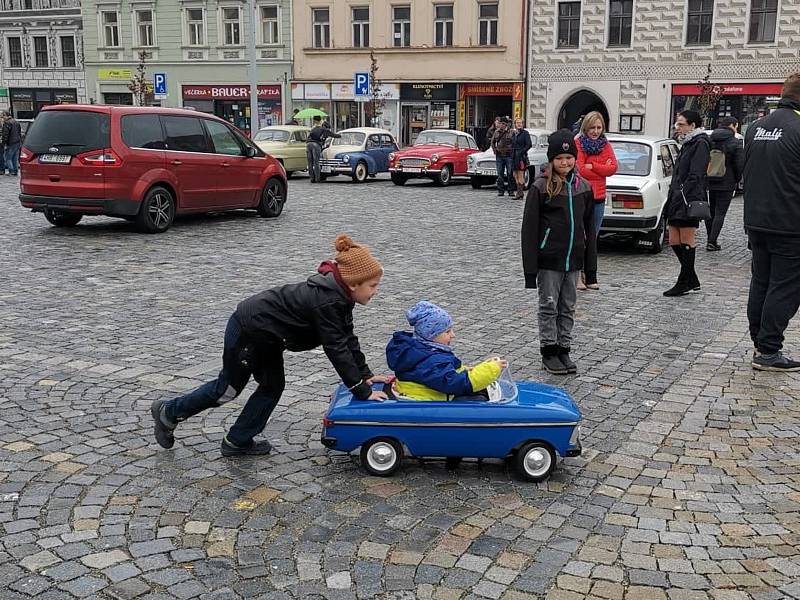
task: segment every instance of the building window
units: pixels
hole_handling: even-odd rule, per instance
[[[479,4],[479,44],[482,46],[488,46],[497,45],[498,25],[498,3]]]
[[[102,38],[106,47],[120,47],[119,20],[117,11],[103,11],[101,14],[101,19],[103,31]]]
[[[560,2],[558,5],[558,48],[578,48],[580,35],[580,2]]]
[[[312,9],[313,39],[313,46],[316,48],[330,48],[330,33],[329,8]]]
[[[7,39],[9,55],[9,68],[23,68],[23,59],[21,37],[8,37]]]
[[[34,54],[34,67],[48,67],[49,65],[48,47],[47,38],[44,36],[33,36]]]
[[[62,67],[76,67],[76,63],[75,40],[73,36],[60,36],[61,56],[61,63]]]
[[[392,6],[393,22],[393,47],[410,47],[411,22],[410,17],[411,10],[410,6]]]
[[[261,20],[261,44],[274,45],[280,43],[278,10],[278,6],[264,6],[260,8]]]
[[[633,10],[633,0],[611,0],[609,8],[609,38],[608,45],[611,47],[630,47],[631,43],[632,14]]]
[[[709,45],[711,42],[711,37],[713,21],[713,13],[714,5],[713,0],[689,0],[688,8],[686,40],[687,45]]]
[[[769,42],[774,42],[777,17],[778,0],[753,0],[751,9],[749,39],[750,43]]]
[[[353,47],[369,47],[369,7],[354,7],[352,10],[352,41]]]
[[[440,47],[453,45],[453,4],[434,5],[434,45]]]
[[[138,38],[137,42],[139,47],[150,47],[155,45],[153,17],[153,10],[135,10],[136,30]]]
[[[27,10],[31,10],[33,7],[33,0],[24,0],[23,3],[23,8]]]
[[[240,46],[241,38],[240,9],[237,7],[226,7],[222,9],[224,37],[224,44],[228,46]]]
[[[202,8],[188,8],[186,11],[186,17],[188,33],[188,41],[190,46],[201,46],[205,45],[205,34],[204,11]]]
[[[110,93],[103,93],[103,98],[104,104],[110,105],[114,105],[133,106],[133,97],[132,93],[124,93],[126,92],[119,93],[114,92]]]

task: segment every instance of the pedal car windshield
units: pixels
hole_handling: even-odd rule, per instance
[[[518,389],[516,384],[511,375],[509,367],[505,367],[502,371],[499,378],[487,388],[490,402],[497,403],[504,403],[516,400],[518,396]]]

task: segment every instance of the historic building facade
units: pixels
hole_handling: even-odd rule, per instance
[[[0,81],[0,109],[9,108],[17,119],[33,119],[44,106],[52,104],[83,102],[87,101],[83,68],[82,23],[79,0],[0,0],[0,61],[2,77]]]
[[[168,107],[188,107],[220,116],[246,131],[250,128],[250,96],[248,62],[248,46],[251,18],[245,0],[82,0],[82,10],[85,24],[86,74],[88,94],[93,102],[111,104],[133,104],[138,100],[128,87],[143,56],[147,80],[152,81],[155,73],[163,74],[164,88],[148,90],[143,102]],[[288,84],[292,74],[291,0],[256,0],[255,12],[259,122],[261,126],[285,122]]]
[[[524,33],[529,2],[524,0],[398,0],[391,2],[364,2],[332,0],[293,0],[295,64],[292,97],[295,106],[319,108],[329,114],[331,124],[338,129],[363,123],[376,125],[391,130],[404,145],[412,143],[420,131],[429,128],[458,128],[472,133],[480,140],[496,115],[523,115],[526,50]],[[381,85],[379,93],[383,106],[378,117],[365,113],[369,106],[358,102],[354,92],[354,73],[370,71],[373,57]]]
[[[553,129],[573,124],[581,115],[596,108],[607,115],[610,130],[663,135],[670,133],[676,111],[698,107],[700,98],[699,82],[711,64],[711,82],[716,83],[720,101],[706,114],[707,126],[713,126],[720,116],[736,115],[745,130],[748,124],[775,106],[782,82],[789,73],[800,70],[800,3],[793,0],[597,0],[533,2],[529,34],[530,60],[527,114],[532,125]]]

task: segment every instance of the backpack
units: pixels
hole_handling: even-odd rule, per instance
[[[707,168],[707,176],[714,178],[721,178],[725,176],[726,172],[726,156],[724,150],[719,147],[715,147],[710,150],[710,156]]]

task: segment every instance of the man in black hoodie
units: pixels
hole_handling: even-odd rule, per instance
[[[303,282],[269,289],[242,301],[229,319],[225,330],[221,372],[216,379],[185,395],[169,401],[156,399],[151,406],[156,442],[165,449],[174,445],[174,431],[179,423],[209,408],[219,406],[236,398],[243,391],[252,375],[258,385],[221,443],[222,456],[269,454],[272,445],[266,440],[255,441],[254,437],[262,432],[284,389],[283,351],[307,351],[321,346],[343,382],[357,399],[385,399],[386,394],[372,391],[371,382],[387,381],[371,373],[353,330],[353,308],[356,303],[366,305],[377,292],[383,269],[367,248],[355,243],[348,235],[339,235],[335,240],[336,260],[323,262],[316,273]]]
[[[784,331],[800,306],[800,167],[800,71],[790,76],[783,85],[782,96],[777,109],[767,116],[750,125],[746,133],[744,179],[744,225],[747,232],[752,252],[752,273],[748,304],[748,315],[750,335],[755,347],[752,365],[754,369],[772,371],[800,371],[800,363],[782,355]]]
[[[719,127],[713,131],[710,137],[712,156],[715,150],[721,151],[724,155],[725,173],[721,176],[708,175],[707,180],[708,185],[711,219],[705,221],[707,233],[706,251],[717,251],[722,249],[717,240],[724,224],[725,217],[735,192],[736,187],[742,176],[744,165],[744,150],[741,140],[736,137],[737,119],[731,116],[727,116],[719,119]]]

